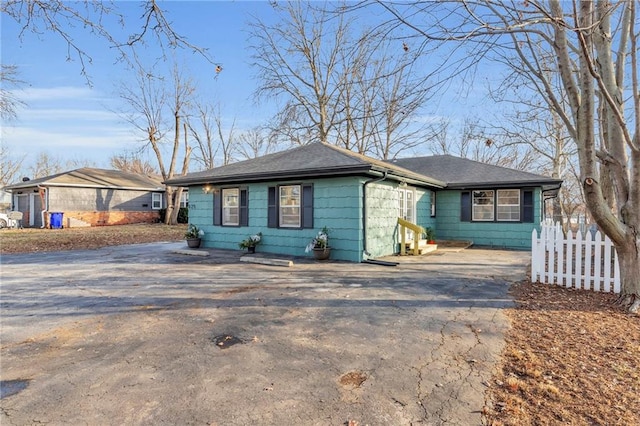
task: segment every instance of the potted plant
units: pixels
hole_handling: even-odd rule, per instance
[[[325,260],[330,257],[329,232],[325,225],[322,230],[318,232],[317,236],[312,239],[310,243],[306,246],[305,252],[312,252],[316,260]]]
[[[428,244],[436,244],[435,239],[435,232],[432,227],[428,227],[424,229],[425,240],[426,238]]]
[[[200,229],[194,224],[190,224],[185,234],[185,238],[187,242],[189,248],[199,248],[201,244],[201,239],[204,235],[204,231]]]
[[[258,233],[250,236],[239,243],[239,247],[243,249],[247,249],[249,253],[255,253],[255,247],[261,242],[262,238],[262,234],[263,233],[259,232]]]

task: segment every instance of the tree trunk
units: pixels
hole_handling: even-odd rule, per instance
[[[178,222],[178,218],[180,207],[180,205],[183,189],[182,187],[179,187],[174,190],[173,195],[173,206],[172,210],[168,224],[172,225],[176,225]]]
[[[619,257],[619,261],[621,277],[621,295],[618,302],[627,308],[629,312],[636,313],[640,313],[640,235],[636,233],[632,235],[624,246],[617,246],[616,249]]]
[[[169,224],[174,225],[178,224],[178,218],[183,190],[184,188],[180,187],[175,190],[174,197],[174,207],[171,215]],[[190,146],[189,148],[187,137],[187,127],[186,123],[183,123],[184,133],[185,156],[183,160],[182,171],[181,175],[186,175],[189,167],[190,157],[192,150]]]
[[[171,224],[171,218],[173,214],[174,206],[174,198],[175,188],[170,186],[166,186],[165,193],[167,205],[165,213],[164,223],[168,225]]]

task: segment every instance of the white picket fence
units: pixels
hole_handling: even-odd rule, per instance
[[[579,231],[574,234],[569,230],[565,237],[559,224],[554,225],[542,224],[539,238],[537,230],[532,231],[532,281],[590,290],[620,293],[620,271],[618,258],[614,246],[609,238],[602,235],[599,231],[594,234],[588,231],[583,235]]]

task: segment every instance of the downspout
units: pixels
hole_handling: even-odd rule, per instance
[[[541,191],[542,199],[542,203],[541,222],[545,222],[547,218],[546,212],[547,210],[546,206],[548,200],[554,199],[559,196],[559,191],[561,187],[561,184],[556,187],[548,189],[542,189]]]
[[[48,209],[48,193],[47,189],[38,185],[38,191],[42,201],[43,201],[43,209],[41,212],[41,224],[42,222],[41,229],[42,229],[46,227],[45,215]]]
[[[380,182],[386,179],[388,173],[385,169],[384,175],[379,178],[372,179],[367,181],[363,185],[363,198],[362,202],[363,208],[362,223],[363,227],[363,260],[367,260],[365,258],[369,258],[370,254],[367,250],[367,206],[366,201],[367,197],[367,193],[366,189],[368,184],[373,183]]]

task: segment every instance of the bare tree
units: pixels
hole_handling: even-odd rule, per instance
[[[18,68],[14,65],[2,64],[0,72],[0,117],[4,120],[11,120],[17,118],[17,108],[26,104],[20,99],[16,92],[18,88],[26,83],[18,77]]]
[[[369,30],[357,40],[355,52],[343,56],[343,61],[351,73],[344,81],[344,102],[342,106],[345,116],[345,123],[337,127],[339,135],[338,141],[348,148],[383,159],[392,159],[404,151],[428,144],[438,131],[436,123],[417,120],[428,101],[434,93],[429,83],[431,77],[419,63],[417,56],[406,42],[401,43],[397,40],[387,40],[383,34]],[[420,68],[420,74],[415,71],[416,67]]]
[[[311,8],[302,3],[289,3],[285,6],[275,6],[281,13],[283,20],[276,25],[268,25],[257,19],[252,26],[252,34],[255,65],[262,83],[257,92],[257,96],[273,96],[285,99],[285,106],[280,114],[282,121],[288,121],[288,127],[305,132],[311,131],[312,140],[324,142],[329,142],[329,134],[337,124],[336,117],[340,110],[342,86],[337,82],[344,77],[344,69],[339,60],[340,47],[347,45],[348,23],[339,17],[336,24],[329,26],[332,16],[325,12]]]
[[[7,144],[0,144],[0,189],[14,182],[18,179],[21,168],[26,154],[20,158],[14,157],[6,145]]]
[[[132,154],[123,154],[110,157],[110,164],[114,169],[126,172],[144,175],[158,175],[157,168],[147,161],[142,159],[139,157]]]
[[[278,114],[275,129],[285,141],[301,144],[318,141],[335,144],[357,152],[387,159],[397,156],[400,152],[428,142],[435,132],[429,123],[416,120],[431,95],[430,75],[425,75],[419,56],[424,52],[414,50],[398,39],[386,37],[388,33],[367,28],[356,31],[352,21],[345,15],[325,9],[322,4],[290,3],[278,8],[282,18],[280,22],[268,25],[258,20],[253,27],[254,59],[262,83],[257,92],[258,97],[269,96],[285,101]]]
[[[29,168],[29,178],[34,179],[48,176],[63,172],[65,168],[63,161],[58,157],[52,155],[46,152],[40,152],[37,156],[33,163]]]
[[[165,12],[155,0],[140,1],[140,13],[138,19],[143,24],[135,30],[127,30],[127,19],[120,10],[117,2],[83,0],[75,2],[60,0],[37,1],[29,0],[5,0],[0,3],[0,12],[18,23],[22,27],[20,38],[27,32],[38,34],[50,33],[61,38],[67,45],[67,61],[75,60],[79,61],[82,75],[90,82],[87,66],[92,62],[94,53],[88,51],[81,37],[76,36],[71,28],[83,28],[88,36],[105,41],[109,47],[114,48],[119,54],[119,60],[129,63],[131,59],[132,47],[152,43],[161,47],[163,56],[166,48],[182,48],[199,54],[209,62],[213,63],[206,50],[190,43],[187,38],[175,31]],[[112,27],[121,27],[128,36],[124,39],[119,39]]]
[[[429,146],[430,152],[437,155],[453,155],[489,164],[521,170],[529,170],[533,161],[531,149],[521,149],[520,145],[508,143],[502,135],[492,134],[481,122],[478,118],[467,117],[457,126],[452,124],[450,120],[443,121],[439,131],[434,138],[434,143]]]
[[[553,201],[553,216],[554,222],[562,223],[563,229],[568,230],[564,218],[571,219],[571,211],[576,209],[571,200],[581,199],[581,191],[573,193],[568,191],[571,187],[575,192],[576,186],[569,183],[574,177],[571,162],[577,162],[577,152],[560,120],[559,116],[552,110],[534,105],[529,105],[527,109],[505,117],[508,125],[501,124],[493,125],[506,139],[501,147],[510,147],[519,146],[526,147],[535,157],[534,166],[545,174],[557,179],[564,179],[565,187]],[[573,206],[568,210],[564,209],[569,206]],[[525,104],[521,100],[520,105]],[[583,198],[581,203],[585,204]]]
[[[191,134],[196,142],[195,150],[196,148],[195,159],[204,166],[205,169],[210,169],[215,167],[216,160],[219,160],[220,165],[227,165],[232,161],[234,153],[236,149],[235,132],[235,119],[227,128],[223,120],[220,106],[213,106],[201,103],[196,104],[197,114],[197,120],[191,120],[188,126]]]
[[[636,13],[637,2],[600,0],[563,3],[559,0],[502,2],[470,1],[427,3],[376,3],[391,14],[396,24],[401,23],[426,39],[465,44],[473,47],[478,55],[469,58],[472,62],[488,56],[528,76],[540,99],[557,114],[577,149],[581,183],[589,211],[597,224],[614,242],[620,259],[622,291],[619,301],[632,312],[640,311],[640,179],[640,84],[638,72],[638,36],[640,29]],[[606,175],[611,179],[614,203],[607,200]],[[437,21],[434,17],[449,17]]]
[[[203,166],[204,169],[211,169],[215,167],[215,160],[218,154],[219,146],[215,143],[214,136],[214,127],[211,119],[211,107],[198,103],[196,106],[197,113],[196,118],[189,119],[188,127],[191,135],[195,141],[195,146],[194,159]]]
[[[139,62],[134,85],[121,84],[120,96],[130,107],[125,119],[145,135],[146,146],[154,152],[162,178],[166,181],[179,174],[186,174],[188,170],[188,159],[191,154],[191,149],[185,142],[183,154],[181,150],[181,133],[183,125],[183,119],[187,114],[187,110],[192,99],[194,89],[191,81],[183,76],[178,66],[174,64],[170,76],[162,77],[155,74],[161,71],[157,68],[146,70]],[[167,202],[165,222],[173,224],[177,223],[177,206],[180,200],[181,190],[167,185],[165,193]],[[177,172],[177,160],[182,153],[183,157],[182,172]],[[165,162],[165,148],[168,144],[169,162]],[[173,131],[173,139],[171,143],[166,136]],[[171,115],[171,120],[164,119],[167,115]]]
[[[268,136],[266,129],[265,128],[256,127],[241,133],[238,135],[237,151],[241,160],[255,158],[266,155],[275,151],[276,147],[275,139]]]

